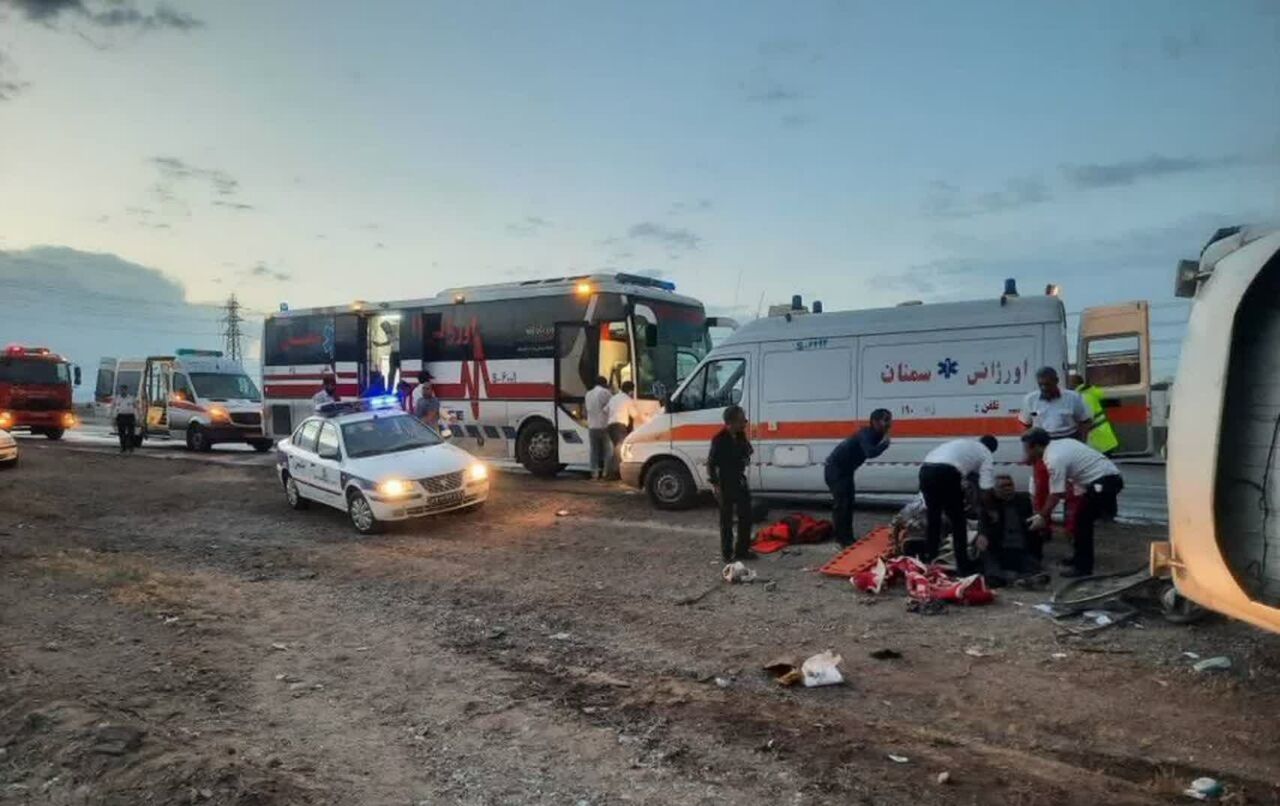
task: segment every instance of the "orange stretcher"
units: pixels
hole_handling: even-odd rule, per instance
[[[893,530],[888,526],[882,526],[873,530],[848,548],[843,550],[818,570],[823,574],[836,577],[849,578],[863,571],[870,570],[879,559],[890,556],[894,553]]]

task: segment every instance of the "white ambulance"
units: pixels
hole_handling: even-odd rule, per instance
[[[752,490],[767,498],[827,498],[822,464],[838,442],[864,425],[873,409],[887,408],[894,417],[891,448],[858,471],[857,493],[902,495],[916,492],[919,466],[927,452],[945,440],[994,434],[1002,441],[996,456],[999,471],[1010,472],[1024,489],[1028,470],[1020,465],[1022,428],[1015,419],[1027,393],[1034,390],[1036,369],[1052,365],[1065,380],[1068,360],[1065,308],[1056,294],[1020,298],[1011,280],[1004,295],[984,300],[826,313],[797,312],[749,322],[716,346],[678,388],[658,415],[631,434],[621,449],[622,474],[626,483],[646,490],[656,507],[689,507],[709,485],[705,466],[710,440],[721,427],[724,408],[733,403],[746,408],[755,451],[748,477]]]
[[[257,387],[245,372],[241,362],[225,357],[220,350],[179,349],[172,355],[147,357],[143,363],[138,404],[139,440],[156,438],[183,440],[190,451],[208,451],[217,443],[246,443],[260,453],[273,447],[274,440],[264,434],[262,422],[262,397]]]

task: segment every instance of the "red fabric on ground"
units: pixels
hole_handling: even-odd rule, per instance
[[[832,535],[834,526],[830,521],[816,519],[802,513],[793,513],[776,522],[758,530],[754,538],[752,549],[758,553],[774,553],[793,544],[822,542]]]
[[[880,560],[873,569],[854,575],[849,581],[860,590],[872,593],[879,593],[899,579],[904,579],[909,597],[918,601],[941,601],[964,605],[985,605],[994,601],[995,595],[986,585],[984,578],[980,575],[974,575],[960,579],[953,578],[936,565],[927,566],[912,557],[896,557],[888,560]]]

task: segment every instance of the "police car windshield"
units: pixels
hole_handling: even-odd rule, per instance
[[[200,398],[214,401],[236,399],[256,402],[261,400],[258,390],[251,380],[245,375],[214,373],[191,373],[190,378]]]
[[[433,446],[442,443],[437,433],[414,418],[406,415],[393,415],[376,417],[342,424],[342,433],[348,456],[352,458],[360,458]]]

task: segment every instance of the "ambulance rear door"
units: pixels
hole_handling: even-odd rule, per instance
[[[1118,454],[1146,454],[1152,452],[1149,306],[1145,300],[1084,309],[1081,314],[1076,359],[1078,370],[1086,382],[1102,389],[1104,408],[1119,441]]]

